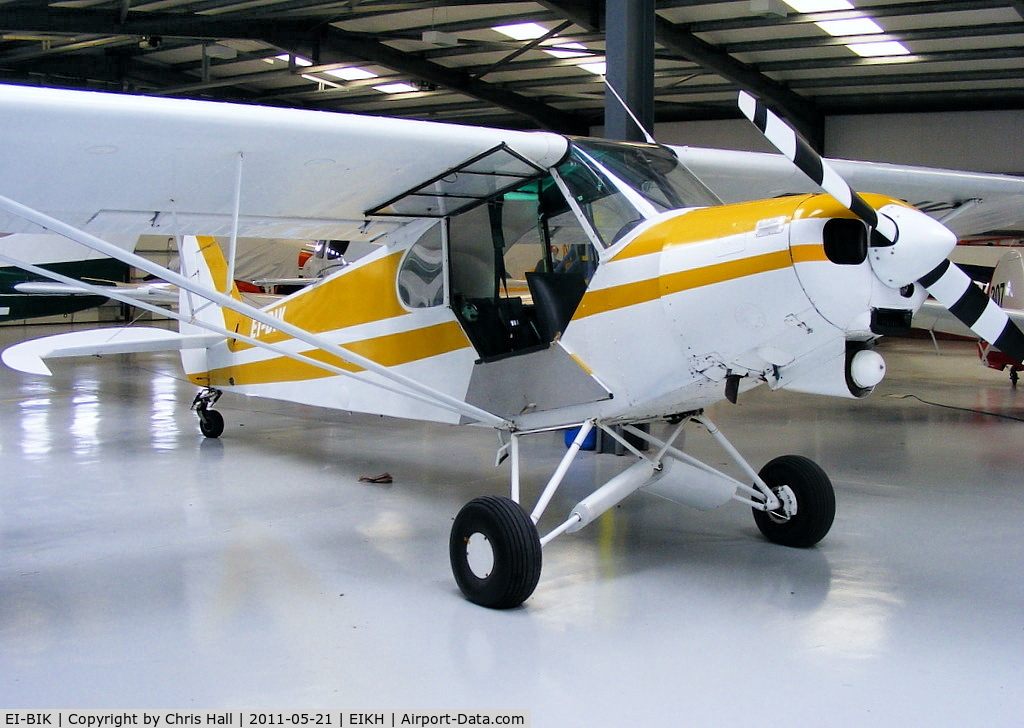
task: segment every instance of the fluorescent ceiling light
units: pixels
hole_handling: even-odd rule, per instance
[[[815,24],[825,32],[835,37],[840,37],[877,34],[885,32],[871,17],[859,17],[830,21],[820,21]],[[865,57],[908,56],[911,52],[899,41],[880,41],[875,42],[846,44],[848,48],[858,55]],[[847,0],[784,0],[788,5],[799,13],[810,13],[855,10],[854,6]]]
[[[850,44],[846,46],[859,55],[864,57],[901,56],[910,55],[910,51],[901,43],[896,41],[885,41],[879,42]]]
[[[579,64],[578,67],[596,75],[602,76],[606,75],[606,63],[605,61],[591,63]]]
[[[551,38],[543,41],[542,46],[554,46],[550,48],[542,47],[538,49],[553,57],[562,59],[594,56],[585,45],[577,42],[561,42],[556,38]],[[515,40],[523,41],[539,39],[551,31],[537,23],[521,23],[510,25],[492,27],[495,31]],[[605,62],[583,63],[579,67],[598,75],[605,75]]]
[[[375,73],[359,67],[348,67],[344,68],[325,71],[323,72],[327,75],[344,80],[350,81],[365,80],[379,77]]]
[[[842,20],[824,21],[815,24],[830,35],[837,37],[876,34],[885,32],[873,19],[866,17]]]
[[[313,65],[311,61],[300,56],[294,56],[295,65],[305,67]],[[276,60],[280,60],[288,63],[290,58],[289,54],[281,54],[275,57]]]
[[[321,89],[327,86],[337,89],[344,89],[342,85],[319,76],[317,76],[310,74],[300,74],[301,78],[314,82],[320,85]]]
[[[373,88],[383,93],[390,94],[413,92],[417,91],[417,88],[407,83],[401,82],[395,82],[397,83],[392,83],[375,86]]]
[[[788,5],[798,12],[805,13],[825,12],[843,10],[850,10],[854,9],[853,5],[847,0],[784,0]]]
[[[531,40],[542,37],[550,31],[537,23],[521,23],[494,27],[492,29],[497,32],[515,40]]]
[[[557,58],[570,58],[587,56],[591,55],[585,45],[576,42],[560,43],[552,40],[552,44],[559,48],[543,49],[545,53]],[[579,51],[567,49],[580,49]]]

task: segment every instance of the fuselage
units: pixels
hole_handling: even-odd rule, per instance
[[[321,335],[340,346],[525,428],[568,425],[588,418],[635,420],[697,409],[760,384],[844,396],[860,396],[871,388],[850,380],[851,359],[881,333],[900,325],[924,300],[918,286],[896,290],[882,285],[867,259],[867,228],[828,195],[805,195],[729,205],[714,205],[668,150],[656,147],[576,140],[569,157],[546,174],[457,216],[417,220],[392,233],[379,249],[333,275],[266,308],[269,314]],[[186,370],[196,384],[324,406],[454,423],[463,417],[438,405],[370,387],[376,376],[337,358],[333,362],[357,375],[343,378],[232,339],[200,356],[185,357]],[[225,311],[225,327],[301,353],[310,348],[261,323]],[[877,209],[904,204],[889,198],[867,196]]]

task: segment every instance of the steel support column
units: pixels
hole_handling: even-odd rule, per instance
[[[627,104],[646,129],[652,130],[654,118],[654,34],[655,0],[608,0],[606,7],[606,43],[607,79]],[[611,92],[605,92],[605,137],[612,139],[644,142],[645,136]]]

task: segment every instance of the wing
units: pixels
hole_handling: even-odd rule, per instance
[[[976,338],[975,334],[965,325],[956,318],[949,310],[933,299],[929,299],[923,303],[921,308],[912,318],[912,328],[939,333],[951,334],[968,338]]]
[[[976,334],[963,324],[937,301],[927,300],[913,318],[913,328],[962,336],[968,338],[977,338]],[[1013,323],[1024,330],[1024,310],[1004,308],[1002,310]]]
[[[564,136],[543,132],[514,132],[410,120],[185,100],[0,85],[0,195],[94,234],[133,233],[229,235],[238,194],[239,235],[258,237],[367,239],[402,224],[390,217],[368,229],[364,214],[423,184],[444,178],[445,173],[503,144],[515,154],[485,156],[468,174],[520,173],[518,156],[542,168],[560,161],[568,146]],[[0,232],[39,231],[8,212],[0,213]]]
[[[841,160],[827,160],[855,190],[883,194],[905,200],[940,220],[960,237],[1006,228],[1024,229],[1024,178],[1004,175],[986,174],[912,166]],[[773,154],[676,146],[676,151],[687,167],[726,203],[768,198],[794,193],[818,191],[809,180],[784,157]]]
[[[110,286],[125,297],[134,300],[147,300],[160,305],[172,305],[178,302],[177,289],[165,283],[148,283],[146,284],[129,284]],[[31,295],[40,295],[57,296],[61,295],[80,296],[95,296],[94,292],[77,286],[60,283],[43,281],[27,281],[13,285],[13,289],[19,293]]]

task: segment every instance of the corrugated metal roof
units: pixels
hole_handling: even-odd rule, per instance
[[[604,61],[603,19],[597,2],[581,0],[530,2],[401,2],[394,0],[200,0],[24,2],[0,0],[0,81],[225,100],[505,126],[580,130],[603,121],[604,88],[600,77],[584,66]],[[658,121],[736,117],[735,94],[741,85],[757,94],[759,84],[782,91],[806,112],[822,117],[833,114],[1024,108],[1024,0],[833,0],[852,9],[800,13],[780,0],[682,0],[656,3],[655,116]],[[829,22],[867,17],[879,30],[852,36],[828,34]],[[516,41],[493,28],[516,23],[538,23],[548,37]],[[852,45],[895,40],[906,50],[898,55],[861,56]]]

